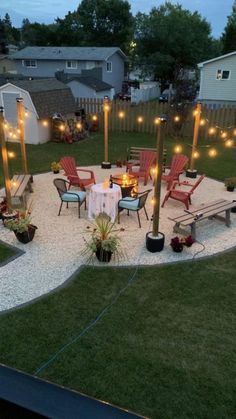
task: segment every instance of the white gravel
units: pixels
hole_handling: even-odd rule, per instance
[[[57,215],[60,202],[57,192],[53,184],[53,179],[60,176],[51,173],[34,175],[33,192],[28,199],[33,201],[32,221],[38,228],[33,241],[25,245],[18,242],[13,232],[0,225],[0,239],[25,251],[23,255],[4,266],[0,267],[0,311],[6,310],[25,303],[45,294],[63,284],[81,265],[86,264],[86,259],[81,252],[84,247],[84,238],[89,238],[85,227],[90,225],[83,205],[81,209],[81,220],[77,215],[77,204],[71,204],[67,210],[64,203],[60,218]],[[183,204],[173,200],[169,200],[161,211],[160,220],[160,229],[165,235],[165,246],[163,251],[159,253],[151,253],[146,250],[145,243],[145,234],[152,229],[152,223],[146,220],[144,213],[140,212],[142,228],[138,227],[137,214],[131,212],[129,218],[124,211],[121,215],[121,226],[126,230],[119,233],[122,240],[122,245],[125,256],[116,261],[112,260],[108,266],[153,265],[191,259],[196,253],[196,258],[208,256],[236,246],[236,214],[231,213],[231,227],[227,228],[223,221],[215,220],[205,220],[198,223],[197,230],[197,238],[200,243],[196,243],[190,248],[185,247],[181,254],[173,252],[169,244],[172,237],[176,235],[173,231],[173,223],[167,218],[176,216],[185,209]],[[221,198],[231,200],[236,199],[236,192],[231,193],[226,191],[223,183],[205,177],[193,196],[191,209],[200,204]],[[101,182],[111,174],[123,172],[125,169],[115,168],[104,170],[99,167],[92,167],[96,174],[96,181]],[[152,214],[151,193],[147,203],[147,210],[150,218]],[[151,180],[146,188],[142,185],[144,181],[140,181],[140,190],[152,188]],[[165,185],[162,184],[162,199],[165,193]],[[102,265],[94,259],[94,266]],[[183,174],[182,179],[186,179]]]

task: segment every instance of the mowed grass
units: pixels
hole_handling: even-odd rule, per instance
[[[235,289],[236,251],[231,251],[220,256],[200,261],[159,267],[139,268],[133,281],[116,302],[94,326],[81,339],[75,339],[99,314],[105,307],[111,304],[117,294],[127,283],[134,274],[134,269],[103,268],[99,269],[87,267],[64,289],[54,293],[27,307],[0,316],[0,362],[33,374],[67,343],[76,340],[53,361],[37,375],[41,377],[129,409],[152,418],[235,418],[236,362],[236,341],[235,330],[236,318]]]
[[[0,265],[4,262],[5,262],[16,253],[14,250],[5,245],[3,244],[5,243],[0,243]]]
[[[51,161],[59,161],[62,156],[69,155],[74,156],[78,166],[86,166],[100,164],[104,159],[104,145],[102,132],[97,134],[93,134],[87,139],[80,142],[71,144],[50,142],[42,145],[26,145],[29,170],[31,174],[50,171]],[[208,176],[221,180],[235,175],[235,170],[236,148],[226,148],[221,140],[210,140],[206,142],[205,140],[199,140],[199,145],[210,145],[218,150],[218,154],[216,158],[210,158],[208,155],[209,147],[199,147],[201,157],[196,161],[195,166],[200,173],[204,173]],[[137,146],[156,147],[156,138],[155,134],[134,133],[109,133],[109,159],[113,164],[118,159],[126,160],[127,154],[127,148],[130,146]],[[164,146],[167,150],[167,160],[170,162],[176,144],[180,144],[184,147],[182,152],[190,157],[191,150],[192,138],[170,137],[166,136]],[[9,151],[14,151],[17,156],[13,159],[9,159],[9,170],[11,175],[22,172],[20,144],[8,143],[8,147]],[[2,168],[0,166],[0,184],[3,184]]]
[[[159,267],[139,268],[135,280],[120,297],[116,304],[111,306],[103,318],[82,337],[70,346],[47,367],[37,374],[41,377],[129,409],[152,418],[234,418],[236,410],[235,399],[236,381],[235,290],[236,250],[205,260]],[[61,348],[80,334],[114,298],[134,274],[134,269],[96,268],[87,267],[65,288],[29,306],[0,316],[0,362],[33,374]],[[102,134],[97,134],[84,141],[70,145],[53,143],[35,146],[27,146],[28,161],[31,174],[49,171],[51,162],[59,159],[65,155],[74,155],[78,165],[92,165],[102,163],[104,150]],[[207,157],[208,148],[201,148],[202,158],[195,163],[199,172],[221,180],[235,175],[235,148],[226,150],[220,141],[210,144],[218,149],[218,157],[214,159]],[[155,135],[118,133],[111,133],[109,143],[109,157],[112,163],[119,159],[125,159],[128,145],[155,147]],[[165,138],[169,161],[175,144],[183,144],[183,152],[189,156],[191,139]],[[8,144],[9,149],[15,151],[18,157],[10,162],[10,174],[21,172],[20,150],[19,145]]]

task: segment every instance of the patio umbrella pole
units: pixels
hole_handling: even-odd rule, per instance
[[[11,191],[11,182],[9,177],[8,158],[6,145],[5,138],[4,130],[3,128],[4,120],[3,113],[4,109],[1,105],[0,110],[0,141],[2,157],[3,167],[3,172],[5,188],[6,197],[7,205],[7,210],[11,215],[12,211]]]
[[[18,120],[18,124],[20,131],[20,141],[22,160],[22,164],[23,172],[24,174],[28,174],[27,160],[26,153],[25,143],[24,126],[23,106],[23,98],[18,98],[16,99],[17,103],[17,108]]]
[[[192,178],[196,178],[197,174],[197,170],[195,169],[194,168],[194,158],[198,141],[199,128],[201,115],[201,103],[197,103],[197,106],[195,112],[196,112],[195,117],[194,130],[192,148],[190,164],[190,168],[186,171],[186,176]]]
[[[109,104],[109,100],[108,96],[105,96],[104,99],[103,103],[104,121],[104,160],[101,165],[102,168],[105,169],[109,169],[111,168],[111,164],[108,160],[108,119],[110,107]]]

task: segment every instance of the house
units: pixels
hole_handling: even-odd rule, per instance
[[[25,121],[25,142],[29,144],[37,144],[47,142],[51,136],[51,131],[50,122],[53,115],[60,114],[66,118],[74,117],[75,109],[75,100],[69,87],[55,79],[21,80],[14,80],[10,83],[6,83],[0,86],[0,106],[4,106],[4,118],[9,124],[12,130],[6,129],[5,133],[8,140],[11,141],[14,139],[10,136],[10,132],[14,132],[17,136],[17,107],[16,98],[20,97],[23,98],[23,106],[26,112]],[[44,125],[44,119],[48,122],[47,126]]]
[[[121,91],[122,83],[124,79],[124,64],[126,57],[120,48],[114,47],[27,47],[11,55],[11,57],[14,61],[18,72],[28,77],[54,77],[54,74],[59,71],[63,71],[71,76],[81,74],[83,70],[97,68],[101,68],[102,74],[102,81],[114,87],[115,93]]]
[[[77,74],[71,75],[64,72],[58,72],[55,74],[56,78],[69,86],[75,99],[85,98],[102,99],[107,95],[112,101],[114,94],[114,87],[107,83],[102,80],[102,68],[95,68],[90,70],[82,70],[81,74]]]
[[[200,88],[199,93],[198,100],[204,104],[217,106],[224,105],[236,105],[236,51],[202,62],[197,65],[200,70]]]
[[[15,65],[13,61],[9,59],[9,55],[4,54],[0,54],[0,76],[1,74],[10,73],[16,73]]]

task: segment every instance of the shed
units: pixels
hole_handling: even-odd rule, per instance
[[[16,97],[22,97],[24,109],[27,110],[28,117],[25,120],[25,142],[29,144],[37,144],[46,142],[50,140],[50,125],[46,126],[43,125],[43,120],[48,120],[48,122],[55,113],[60,114],[64,117],[67,118],[74,116],[75,108],[75,101],[70,88],[63,83],[53,78],[48,79],[26,80],[17,80],[0,86],[0,106],[4,106],[4,116],[15,133],[17,126],[17,110]],[[13,139],[9,136],[9,131],[6,131],[6,135],[9,140]]]

